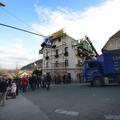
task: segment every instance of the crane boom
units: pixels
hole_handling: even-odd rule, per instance
[[[92,43],[88,36],[85,36],[86,39],[89,43],[96,54],[97,57],[99,55]]]

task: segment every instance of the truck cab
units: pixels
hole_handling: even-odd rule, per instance
[[[83,69],[83,78],[85,82],[90,82],[92,86],[95,85],[102,85],[103,84],[102,81],[103,81],[102,78],[103,80],[102,75],[102,65],[99,61],[95,60],[87,60],[84,62]]]

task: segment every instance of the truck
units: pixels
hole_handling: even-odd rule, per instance
[[[102,54],[98,56],[96,60],[87,60],[84,62],[83,69],[83,78],[85,82],[91,82],[89,83],[93,86],[98,86],[107,84],[112,83],[119,83],[120,85],[120,50],[116,50],[118,51],[102,51]]]

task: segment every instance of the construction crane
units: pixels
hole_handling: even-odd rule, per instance
[[[88,42],[91,46],[96,55],[96,57],[99,56],[99,55],[92,43],[88,36],[86,35],[85,37]]]

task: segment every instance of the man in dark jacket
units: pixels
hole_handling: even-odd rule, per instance
[[[3,77],[0,79],[0,105],[3,105],[4,107],[5,103],[6,96],[8,84],[6,79]]]
[[[36,83],[36,76],[33,74],[29,79],[29,81],[30,87],[32,91],[35,90],[36,85],[35,87]]]
[[[51,77],[50,73],[47,73],[46,76],[46,89],[49,90],[50,88],[50,84],[52,79],[51,78]]]

